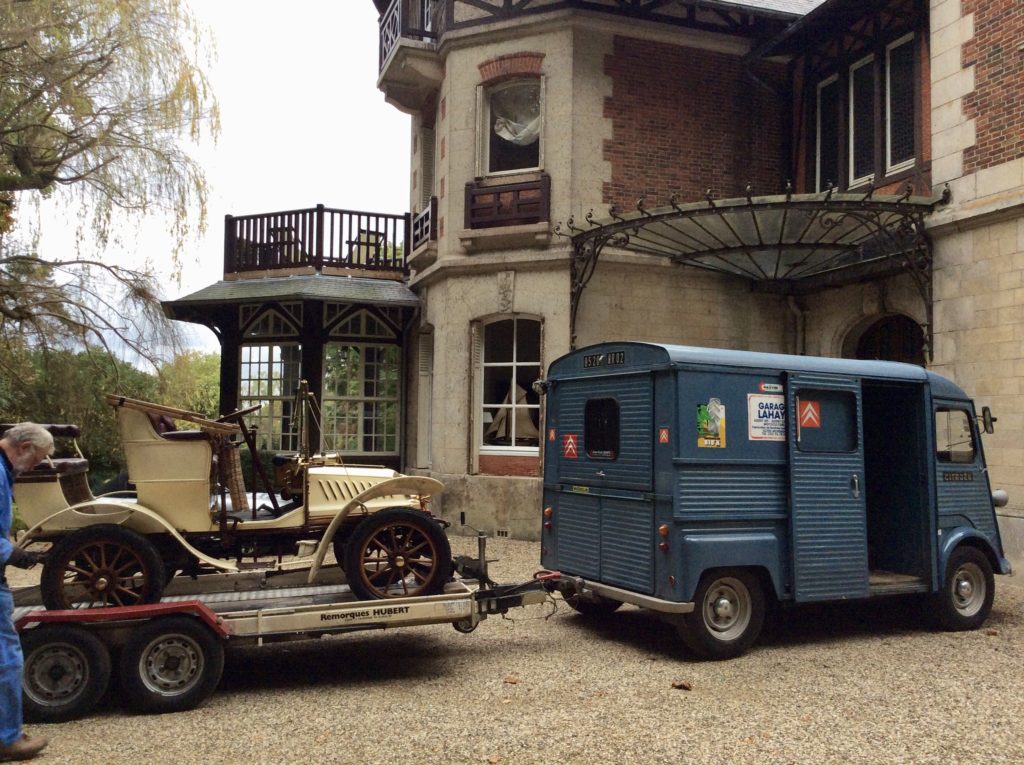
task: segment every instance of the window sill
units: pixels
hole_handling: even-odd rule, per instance
[[[468,252],[481,251],[514,247],[540,248],[548,245],[551,240],[550,222],[546,221],[538,223],[514,225],[481,229],[464,229],[458,233],[459,241],[463,249]]]

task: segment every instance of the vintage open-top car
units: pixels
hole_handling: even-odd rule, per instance
[[[426,477],[405,476],[387,468],[345,465],[338,456],[298,454],[278,459],[276,485],[272,485],[255,452],[255,442],[243,419],[254,407],[213,421],[188,411],[117,396],[106,398],[115,407],[131,490],[93,496],[87,481],[88,462],[85,458],[53,459],[15,478],[14,495],[20,517],[29,527],[20,544],[52,543],[41,572],[41,595],[49,609],[150,603],[159,600],[166,584],[179,571],[189,575],[257,568],[282,570],[309,567],[309,582],[315,581],[330,546],[354,593],[365,600],[439,592],[452,573],[451,549],[442,524],[428,512],[429,497],[443,490],[440,482]],[[253,451],[254,472],[263,480],[265,493],[245,490],[239,451],[243,442]],[[57,435],[78,435],[75,426],[50,426]],[[189,422],[198,430],[175,430],[174,422]]]

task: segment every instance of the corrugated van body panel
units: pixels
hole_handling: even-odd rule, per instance
[[[860,380],[823,375],[802,374],[791,376],[787,388],[787,408],[792,414],[787,423],[791,447],[790,461],[791,533],[795,596],[797,601],[833,600],[866,597],[868,593],[867,536]],[[799,437],[801,412],[798,402],[815,403],[821,408],[816,423],[810,422],[804,429],[808,431],[802,442]]]
[[[995,543],[998,538],[997,533],[995,515],[991,506],[991,493],[984,473],[974,465],[960,465],[952,463],[944,463],[939,466],[936,472],[936,479],[939,514],[939,528],[949,528],[966,525],[964,520]],[[967,481],[952,481],[944,480],[943,474],[951,472],[960,474],[971,473],[975,480]]]
[[[798,600],[828,600],[867,595],[866,536],[865,512],[849,510],[850,485],[844,476],[863,475],[863,465],[858,455],[804,455],[793,468],[793,544]],[[863,581],[863,587],[850,587],[854,583]],[[836,508],[837,512],[829,512],[829,508]]]
[[[619,498],[612,499],[606,498],[602,501],[601,581],[639,592],[650,593],[653,588],[653,553],[654,547],[653,512],[650,502],[631,501]]]
[[[705,465],[683,465],[679,471],[677,501],[675,515],[678,520],[738,520],[766,519],[786,513],[788,503],[787,468],[785,464],[765,465]]]
[[[557,392],[558,432],[563,439],[566,435],[577,435],[579,445],[577,458],[567,458],[563,447],[557,451],[558,467],[557,480],[562,483],[574,483],[597,486],[609,486],[631,490],[650,490],[652,486],[653,406],[653,385],[650,375],[639,374],[604,379],[597,377],[581,381],[568,381],[559,386]],[[619,406],[619,452],[614,459],[592,459],[587,456],[587,446],[584,435],[584,419],[585,407],[588,400],[614,398]]]
[[[575,494],[560,493],[558,497],[558,503],[555,520],[557,532],[557,559],[554,564],[560,569],[568,573],[598,579],[600,574],[601,526],[599,510],[600,500],[596,497]]]

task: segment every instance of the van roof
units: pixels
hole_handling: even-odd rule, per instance
[[[683,366],[693,364],[756,369],[834,374],[865,378],[883,379],[922,383],[929,382],[935,396],[966,399],[967,395],[961,388],[947,378],[913,364],[889,361],[831,358],[652,343],[630,341],[602,343],[579,349],[556,360],[551,365],[552,374],[569,370],[562,369],[562,363],[576,357],[630,348],[646,348],[648,363],[641,366],[652,366],[658,363]]]

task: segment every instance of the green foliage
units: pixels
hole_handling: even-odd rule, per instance
[[[5,422],[29,420],[45,423],[66,423],[78,425],[82,432],[77,444],[90,463],[90,476],[94,484],[113,477],[122,468],[123,460],[114,412],[104,399],[104,394],[113,393],[187,409],[211,416],[216,416],[219,372],[219,355],[193,352],[183,354],[161,368],[158,376],[149,374],[98,351],[87,352],[36,350],[23,352],[8,360],[16,369],[15,375],[0,375],[0,420]],[[58,455],[74,456],[74,447],[65,439],[58,439]]]
[[[220,354],[189,351],[177,356],[159,368],[159,402],[198,413],[214,420],[219,414],[220,368]]]

